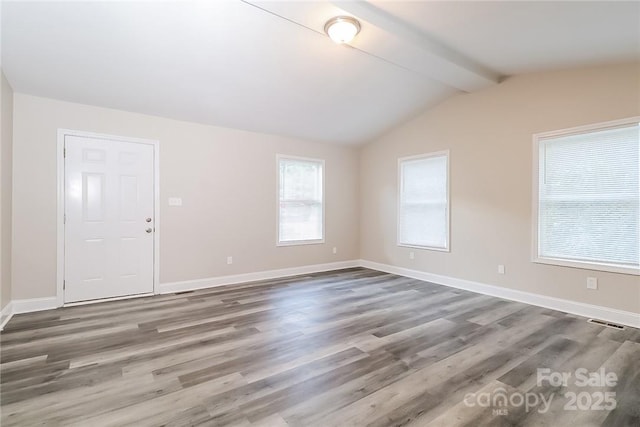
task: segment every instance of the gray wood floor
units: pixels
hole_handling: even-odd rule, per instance
[[[1,426],[63,425],[96,426],[222,425],[227,426],[581,426],[640,426],[640,331],[630,328],[620,331],[587,323],[584,318],[364,269],[351,269],[299,277],[212,288],[200,291],[67,308],[15,316],[1,335]],[[580,367],[592,372],[601,368],[618,376],[617,385],[581,387],[570,381],[565,385],[537,384],[537,368],[547,368],[554,372],[573,372]],[[589,393],[582,401],[583,408],[596,402],[598,393],[615,393],[615,410],[565,410],[568,393]],[[548,398],[551,403],[525,408],[517,398]],[[509,398],[506,406],[483,404],[483,396],[493,398],[501,394]]]

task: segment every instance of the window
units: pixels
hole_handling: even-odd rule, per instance
[[[640,263],[640,137],[638,118],[533,136],[536,147],[538,176],[533,178],[537,185],[537,205],[534,214],[537,224],[534,261],[538,262],[626,273],[638,274]]]
[[[278,230],[278,245],[287,245],[319,243],[324,243],[324,202],[323,197],[324,161],[292,157],[278,156],[279,179]]]
[[[448,152],[442,152],[419,156],[399,159],[399,197],[398,220],[398,245],[448,251],[449,243]]]

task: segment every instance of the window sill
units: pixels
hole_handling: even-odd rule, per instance
[[[416,249],[429,250],[441,252],[450,252],[450,249],[448,248],[426,246],[416,245],[407,244],[401,243],[397,243],[398,248],[399,247],[410,248]]]
[[[326,240],[322,239],[317,239],[315,240],[307,240],[293,241],[277,242],[276,246],[279,247],[293,246],[308,245],[324,244]]]
[[[583,261],[568,260],[553,258],[547,258],[533,257],[535,258],[531,261],[535,263],[551,265],[574,268],[623,274],[640,276],[640,268],[630,267],[612,264],[589,262]]]

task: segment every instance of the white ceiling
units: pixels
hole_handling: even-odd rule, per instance
[[[2,67],[16,92],[197,122],[334,143],[354,144],[366,141],[423,110],[460,91],[471,92],[497,83],[501,76],[534,71],[613,62],[640,60],[640,2],[395,2],[389,1],[345,2],[204,1],[149,2],[2,2]],[[326,20],[338,14],[354,15],[362,22],[362,31],[350,47],[334,45],[321,31]]]

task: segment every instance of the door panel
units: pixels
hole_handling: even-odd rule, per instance
[[[154,149],[153,145],[73,136],[65,136],[65,302],[72,302],[153,292],[154,216]]]
[[[82,202],[83,208],[83,222],[101,222],[105,221],[105,193],[104,189],[105,183],[105,174],[89,173],[83,173],[82,178],[83,198]]]

